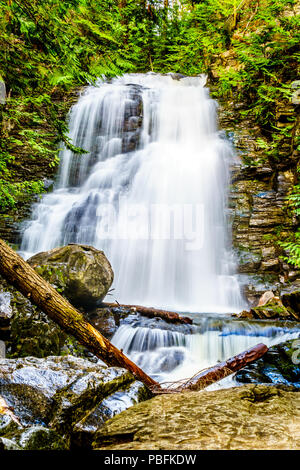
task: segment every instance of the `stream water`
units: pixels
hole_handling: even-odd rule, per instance
[[[150,374],[160,380],[175,380],[192,375],[199,370],[242,351],[261,341],[269,345],[296,335],[294,331],[279,327],[233,322],[220,315],[241,310],[245,305],[235,273],[235,264],[226,214],[230,164],[235,157],[231,145],[222,137],[217,127],[216,102],[210,98],[204,77],[184,78],[151,74],[131,74],[88,87],[70,113],[70,137],[74,145],[85,149],[87,153],[79,156],[66,149],[61,152],[61,163],[55,189],[34,206],[32,219],[25,228],[21,249],[24,257],[68,243],[86,243],[103,250],[111,263],[115,274],[113,297],[120,303],[138,304],[185,312],[200,312],[195,318],[196,326],[188,331],[184,326],[171,329],[157,322],[130,317],[120,326],[112,341]]]

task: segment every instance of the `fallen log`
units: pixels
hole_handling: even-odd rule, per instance
[[[251,362],[255,361],[264,355],[268,351],[268,347],[264,343],[260,343],[255,346],[229,359],[214,366],[199,374],[197,374],[184,384],[184,389],[192,390],[193,391],[200,390],[224,378],[241,369]]]
[[[27,263],[0,238],[0,273],[8,282],[14,286],[35,305],[36,305],[55,322],[67,332],[74,336],[82,344],[109,366],[123,367],[132,373],[136,379],[144,383],[148,388],[155,385],[159,387],[159,384],[150,377],[141,369],[112,344],[97,330],[83,318],[83,315],[77,310],[64,298]]]
[[[176,388],[176,383],[168,383],[164,388],[164,384],[160,384],[160,388],[152,387],[153,393],[161,394],[162,393],[169,393],[189,391],[198,391],[203,389],[214,383],[219,381],[243,368],[248,364],[260,358],[268,351],[268,347],[265,344],[261,343],[231,358],[212,367],[195,374],[192,378],[185,381],[178,382]]]
[[[135,311],[147,317],[152,318],[159,317],[166,321],[171,323],[175,323],[192,324],[193,320],[188,317],[184,317],[179,315],[178,313],[164,310],[156,309],[150,307],[146,307],[138,305],[128,305],[116,303],[102,303],[102,307],[113,308],[120,308],[120,307],[134,311]]]

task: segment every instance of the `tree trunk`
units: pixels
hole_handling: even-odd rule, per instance
[[[170,323],[175,323],[192,324],[193,320],[187,317],[183,317],[178,314],[174,312],[167,311],[165,310],[155,309],[151,307],[147,307],[136,305],[129,305],[114,303],[102,303],[103,307],[113,308],[117,308],[121,307],[126,309],[130,309],[139,313],[147,317],[153,318],[154,317],[159,317]]]
[[[135,364],[105,338],[91,325],[84,319],[82,314],[78,311],[47,282],[35,272],[33,268],[27,263],[0,238],[0,274],[9,282],[13,285],[25,296],[45,313],[55,322],[67,332],[74,336],[78,341],[109,366],[123,367],[132,373],[136,379],[142,382],[148,387],[155,386],[159,386],[159,384],[146,374]]]

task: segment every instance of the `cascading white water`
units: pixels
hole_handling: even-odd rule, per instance
[[[35,206],[33,218],[25,230],[21,249],[25,257],[41,251],[72,242],[90,244],[104,251],[111,263],[115,272],[114,295],[119,302],[163,307],[180,311],[201,312],[225,312],[241,310],[243,302],[234,272],[234,266],[226,224],[226,198],[228,182],[228,166],[233,154],[230,145],[220,137],[216,124],[216,104],[209,96],[204,77],[174,79],[170,76],[151,74],[130,74],[95,87],[90,86],[72,110],[70,117],[70,136],[74,145],[84,148],[88,153],[78,157],[66,149],[62,152],[59,179],[55,190]]]
[[[72,242],[90,244],[103,250],[112,264],[115,273],[114,296],[120,303],[139,304],[190,312],[198,326],[168,326],[161,321],[128,317],[115,333],[112,342],[129,356],[149,374],[160,381],[173,381],[190,377],[196,372],[226,359],[260,342],[270,345],[299,336],[299,330],[230,321],[223,315],[222,320],[206,316],[204,312],[222,313],[238,311],[244,307],[235,273],[226,220],[228,169],[234,154],[228,142],[220,137],[216,123],[216,104],[209,96],[204,77],[175,79],[155,74],[131,74],[88,88],[70,113],[70,136],[74,145],[87,150],[87,154],[79,156],[66,149],[62,153],[58,180],[54,191],[46,196],[35,206],[33,217],[25,230],[21,249],[25,257],[41,251]],[[227,384],[232,385],[232,380],[224,379]],[[191,312],[203,312],[200,316]]]
[[[203,318],[198,318],[199,326],[187,327],[171,327],[165,324],[158,325],[156,321],[138,318],[127,319],[117,330],[111,341],[152,377],[159,382],[171,382],[189,378],[201,370],[212,366],[246,350],[259,343],[263,343],[270,347],[281,342],[299,338],[299,329],[296,324],[283,326],[273,325],[268,322],[256,323],[224,320],[220,321],[215,318]],[[236,385],[233,375],[209,387],[211,389]]]

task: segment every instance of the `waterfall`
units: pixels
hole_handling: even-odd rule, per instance
[[[217,128],[216,103],[210,98],[204,76],[182,78],[150,74],[130,74],[88,87],[71,111],[69,126],[72,143],[86,150],[84,155],[76,155],[66,148],[61,153],[61,163],[55,189],[34,206],[32,219],[25,228],[21,248],[24,257],[72,242],[89,244],[103,250],[111,263],[115,274],[114,297],[120,303],[139,304],[188,312],[237,312],[244,306],[236,276],[226,215],[229,164],[234,155],[230,144],[222,138]]]

